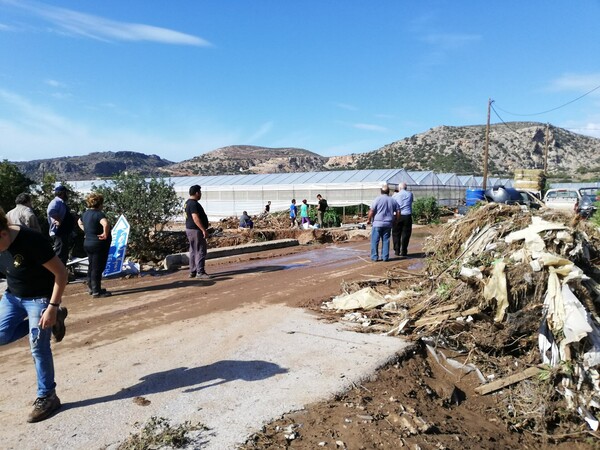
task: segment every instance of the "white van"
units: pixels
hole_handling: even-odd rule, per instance
[[[549,208],[575,212],[575,208],[581,198],[581,195],[578,189],[570,188],[559,188],[555,189],[549,189],[546,193],[544,199],[545,205]]]

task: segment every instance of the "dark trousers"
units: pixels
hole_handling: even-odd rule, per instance
[[[108,257],[110,246],[110,241],[104,241],[100,243],[88,244],[84,243],[84,249],[88,257],[88,272],[87,274],[88,286],[92,293],[93,294],[100,294],[102,291],[101,283],[102,275],[105,269]]]
[[[52,244],[55,255],[59,257],[59,258],[63,263],[66,267],[69,255],[69,234],[62,236],[51,236]]]
[[[189,249],[189,267],[190,273],[194,273],[201,274],[205,273],[205,263],[207,251],[207,243],[201,230],[186,229],[186,235],[190,244]]]
[[[396,255],[406,256],[411,235],[412,231],[412,215],[401,215],[394,224],[393,227],[392,234],[394,250]]]

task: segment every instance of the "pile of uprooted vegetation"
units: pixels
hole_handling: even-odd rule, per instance
[[[341,319],[357,323],[363,330],[420,339],[433,355],[453,370],[476,373],[481,384],[476,390],[480,395],[497,395],[500,413],[512,429],[557,437],[591,433],[597,435],[600,413],[600,355],[599,282],[600,232],[590,224],[556,212],[525,213],[518,207],[491,203],[470,211],[467,215],[443,226],[441,231],[427,241],[424,248],[429,257],[424,271],[418,274],[399,269],[391,270],[388,279],[366,281],[345,287],[347,292],[322,305],[324,310],[344,315]]]

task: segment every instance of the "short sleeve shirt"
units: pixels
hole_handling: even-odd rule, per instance
[[[100,221],[106,217],[104,212],[98,210],[92,209],[87,209],[83,214],[81,219],[83,223],[84,227],[85,238],[85,242],[89,244],[97,244],[101,242],[98,237],[103,231],[103,227]]]
[[[22,226],[15,239],[5,252],[0,252],[0,272],[5,273],[7,280],[7,291],[18,297],[25,298],[34,298],[38,297],[49,298],[52,294],[54,283],[54,275],[42,265],[56,256],[49,241],[41,234]]]
[[[371,205],[371,209],[374,213],[373,220],[373,227],[392,227],[395,211],[398,209],[396,201],[390,196],[382,194],[375,199]]]
[[[186,229],[197,230],[201,229],[195,224],[192,216],[194,213],[198,215],[201,223],[206,230],[209,224],[207,216],[203,208],[199,203],[199,202],[193,199],[188,199],[186,202],[185,207]]]

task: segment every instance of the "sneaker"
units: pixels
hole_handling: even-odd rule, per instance
[[[102,298],[111,297],[112,295],[112,293],[104,289],[97,293],[92,294],[92,297],[95,298]]]
[[[204,279],[211,279],[212,277],[212,276],[204,272],[197,275],[197,278]]]
[[[57,318],[56,322],[52,328],[52,333],[54,337],[56,342],[61,342],[65,336],[66,330],[65,320],[68,314],[68,309],[65,307],[58,306]]]
[[[196,272],[190,272],[189,274],[189,278],[196,278],[197,274]]]
[[[33,405],[33,409],[28,417],[27,422],[32,423],[38,422],[43,420],[49,417],[50,415],[61,407],[61,403],[59,398],[57,397],[56,393],[52,393],[52,394],[45,397],[39,397],[34,401]]]

